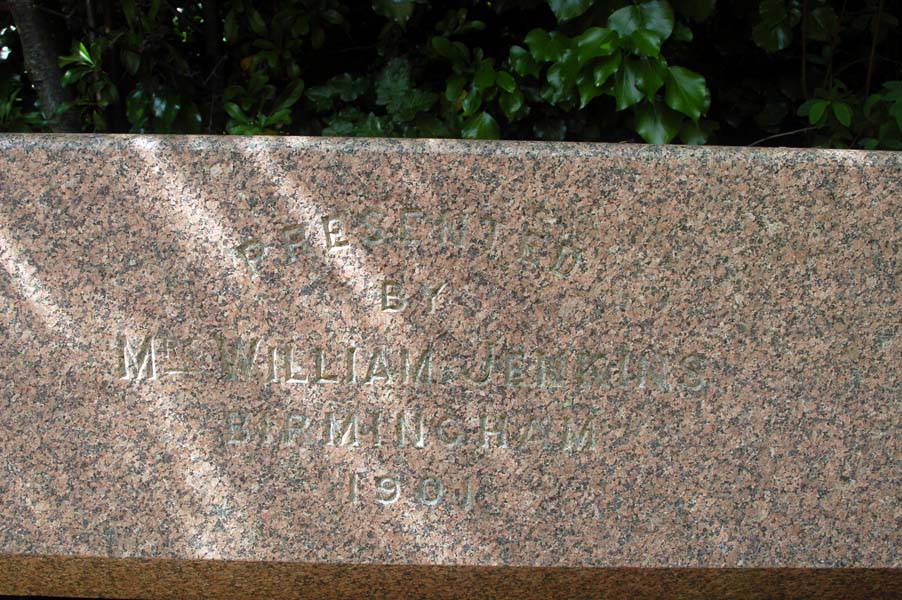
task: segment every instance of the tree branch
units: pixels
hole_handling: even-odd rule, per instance
[[[803,8],[801,34],[801,44],[802,48],[801,65],[801,77],[800,75],[803,97],[807,100],[809,97],[807,86],[807,33],[809,13],[809,5],[808,0],[803,0]]]
[[[816,126],[809,126],[803,128],[771,135],[760,139],[748,144],[748,147],[756,146],[764,142],[780,138],[798,134],[813,130],[820,128]]]
[[[870,91],[875,61],[876,52],[880,23],[882,16],[884,0],[880,0],[875,14],[873,23],[872,42],[868,62],[864,94],[867,96]]]
[[[216,0],[204,0],[203,5],[203,14],[205,34],[205,51],[206,61],[209,73],[204,83],[210,82],[210,108],[207,123],[207,133],[221,133],[224,125],[221,114],[215,110],[217,102],[222,95],[225,79],[225,71],[221,68],[226,57],[221,51],[222,29],[221,16]]]
[[[72,98],[61,84],[62,73],[57,61],[57,53],[52,45],[49,29],[43,16],[35,6],[33,0],[10,0],[9,5],[21,44],[27,72],[32,84],[37,91],[42,111],[52,131],[57,132],[76,132],[80,130],[78,118],[75,114],[59,114],[60,108]]]

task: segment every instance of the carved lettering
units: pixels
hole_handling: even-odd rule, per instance
[[[342,219],[332,216],[323,216],[322,222],[326,243],[327,250],[331,250],[348,246],[349,242],[344,235],[342,223]]]
[[[495,357],[495,351],[494,347],[490,347],[485,361],[480,373],[474,373],[468,368],[463,372],[464,377],[473,383],[479,386],[487,384],[490,380],[493,374]]]
[[[464,214],[457,218],[450,215],[447,211],[442,211],[439,218],[439,239],[442,247],[447,247],[451,246],[459,248],[463,247],[463,233],[467,226],[469,218],[469,215]]]
[[[606,389],[610,389],[610,385],[606,379],[599,370],[599,362],[604,361],[604,357],[601,353],[593,352],[581,352],[577,354],[577,374],[576,381],[578,386],[597,386]]]
[[[185,341],[147,334],[139,345],[122,334],[116,337],[117,378],[124,381],[145,380],[220,372],[220,381],[249,382],[274,385],[323,385],[412,387],[426,385],[458,385],[482,387],[492,384],[513,388],[558,389],[570,386],[608,391],[646,390],[654,392],[667,392],[675,387],[698,393],[708,386],[711,376],[708,360],[698,353],[681,354],[651,349],[635,352],[623,347],[608,354],[593,350],[553,351],[546,347],[528,348],[499,341],[476,340],[474,353],[469,360],[439,352],[434,342],[442,342],[442,336],[436,338],[420,351],[402,346],[379,345],[371,348],[314,346],[300,347],[297,343],[266,339],[254,334],[228,338],[218,333],[205,342],[190,338]],[[190,359],[179,352],[179,348],[190,348]]]
[[[705,388],[707,383],[703,375],[706,364],[706,359],[699,355],[694,354],[686,357],[683,361],[683,366],[685,373],[685,378],[681,385],[685,388],[694,391],[699,391]]]
[[[417,448],[425,448],[426,444],[426,435],[424,415],[421,412],[416,415],[415,424],[416,422],[416,432],[414,437],[413,434],[413,427],[408,421],[403,413],[398,413],[396,426],[397,436],[396,447],[403,448],[408,445],[408,438],[413,435],[412,447]]]
[[[190,339],[181,344],[175,340],[170,338],[164,338],[164,357],[167,364],[165,369],[163,369],[163,374],[168,376],[189,375],[199,374],[203,370],[194,365],[185,364],[186,358],[178,351],[190,348],[194,340]],[[151,360],[155,363],[154,357],[152,353]],[[177,366],[172,366],[171,363],[176,363]]]
[[[490,438],[498,438],[497,448],[508,448],[507,437],[507,431],[508,419],[506,414],[501,415],[498,420],[499,424],[490,429],[489,416],[484,414],[480,416],[480,429],[483,449],[488,449],[491,447]]]
[[[582,254],[570,246],[565,244],[559,244],[556,255],[551,267],[551,272],[559,277],[564,278],[568,277],[576,267],[582,258]]]
[[[523,450],[529,450],[531,445],[537,445],[543,447],[547,446],[548,442],[548,425],[543,419],[532,418],[523,432],[517,445],[518,449]]]
[[[498,239],[498,233],[499,225],[503,223],[502,221],[486,217],[481,219],[481,223],[488,225],[488,232],[483,244],[490,253],[494,251],[496,243]]]
[[[565,426],[563,450],[572,452],[576,451],[595,450],[595,423],[594,419],[590,419],[585,422],[578,432],[575,425],[572,421],[568,421]]]
[[[337,376],[333,374],[328,374],[326,364],[326,351],[322,348],[315,348],[315,382],[319,384],[329,383],[333,383],[337,382]]]
[[[122,349],[120,366],[123,374],[121,379],[126,380],[147,378],[151,380],[157,379],[156,353],[156,341],[154,336],[150,335],[145,336],[136,354],[126,335],[120,335],[119,344]]]
[[[236,251],[243,259],[249,270],[253,273],[257,273],[257,266],[266,254],[266,249],[263,243],[257,239],[250,239],[236,247]]]
[[[537,245],[537,241],[542,239],[540,235],[532,231],[528,231],[520,238],[520,243],[518,257],[521,262],[529,266],[537,267],[539,263],[538,256],[539,249]]]
[[[439,480],[432,478],[427,478],[422,481],[418,487],[417,494],[420,500],[424,505],[431,506],[438,505],[442,501],[444,494],[444,488],[442,484]]]
[[[392,280],[384,280],[382,285],[381,306],[383,312],[395,313],[403,310],[406,306],[407,302],[404,296],[403,286],[400,282]]]
[[[403,382],[406,385],[416,385],[420,383],[428,384],[432,383],[432,361],[433,349],[431,345],[421,354],[419,360],[412,365],[410,360],[411,354],[406,348],[402,350],[402,360]]]
[[[643,356],[640,361],[638,389],[643,389],[654,386],[663,391],[670,390],[667,379],[668,363],[666,356],[657,357],[653,356]],[[651,385],[646,385],[648,381]]]
[[[304,235],[304,227],[301,225],[291,225],[281,229],[281,239],[288,263],[293,263],[297,261],[297,256],[298,250],[307,253],[311,252],[309,245]]]
[[[459,446],[463,438],[463,433],[460,429],[460,424],[458,420],[448,415],[442,417],[436,422],[435,431],[437,439],[448,447],[453,448]],[[449,429],[455,432],[449,435]]]
[[[357,472],[351,472],[349,478],[349,491],[348,496],[350,501],[355,504],[359,502],[359,476]]]
[[[250,433],[246,426],[247,422],[247,417],[245,413],[237,411],[229,411],[226,415],[226,444],[239,444],[249,441]]]
[[[376,476],[376,488],[379,495],[375,500],[384,506],[391,505],[399,499],[401,492],[401,488],[400,484],[396,478],[387,476]]]
[[[380,347],[373,354],[368,367],[366,376],[364,380],[364,384],[372,384],[377,380],[383,380],[388,383],[392,383],[393,379],[386,358],[384,348]]]
[[[413,238],[413,227],[412,222],[424,218],[424,214],[419,208],[411,208],[402,210],[400,218],[400,235],[401,243],[406,246],[415,246],[419,245],[419,239]]]
[[[537,386],[540,388],[558,388],[564,385],[566,357],[562,354],[546,355],[539,352],[538,357]]]
[[[305,415],[290,414],[286,418],[282,438],[282,443],[286,445],[295,445],[295,438],[301,438],[297,445],[304,446],[308,444],[307,431],[310,426],[310,419]]]
[[[359,446],[358,427],[358,417],[357,413],[351,413],[342,423],[337,419],[335,413],[330,412],[328,418],[328,438],[327,445],[332,446],[338,445],[355,447]]]
[[[371,246],[382,244],[386,238],[385,230],[380,226],[374,222],[374,219],[378,220],[384,218],[384,214],[379,211],[372,209],[368,209],[363,217],[363,224],[368,233],[362,238],[363,244]]]
[[[236,380],[247,381],[252,379],[252,373],[258,354],[262,340],[256,337],[246,341],[239,337],[234,343],[234,347],[230,352],[227,341],[220,336],[220,354],[223,374],[229,380]]]
[[[522,350],[513,350],[506,353],[505,358],[505,385],[518,387],[524,384],[523,378],[525,354]]]
[[[427,286],[425,290],[428,296],[430,303],[430,313],[436,313],[436,303],[438,295],[442,293],[447,287],[447,283],[441,283],[435,286]]]

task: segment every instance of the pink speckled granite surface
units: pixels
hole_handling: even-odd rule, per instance
[[[446,566],[724,568],[899,567],[902,310],[899,283],[902,219],[902,155],[889,153],[517,143],[321,139],[0,135],[0,555],[21,560],[30,556]]]

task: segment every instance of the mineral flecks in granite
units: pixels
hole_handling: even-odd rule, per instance
[[[0,138],[0,408],[0,565],[42,564],[58,575],[87,556],[103,569],[138,569],[140,565],[284,564],[302,574],[316,565],[460,568],[467,577],[481,568],[574,568],[608,578],[605,568],[736,568],[872,568],[890,571],[842,571],[892,578],[899,565],[900,294],[899,287],[901,157],[889,153],[431,141],[111,136],[7,136]],[[0,592],[26,589],[24,581],[6,575]]]

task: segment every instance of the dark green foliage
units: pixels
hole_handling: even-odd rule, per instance
[[[84,131],[109,132],[275,134],[583,140],[741,144],[760,143],[902,149],[902,52],[897,3],[878,0],[744,0],[733,2],[710,0],[512,0],[440,2],[425,0],[376,0],[372,3],[320,0],[175,2],[171,0],[94,1],[90,2],[37,2],[54,30],[64,84],[75,100],[64,108],[79,117]],[[45,131],[50,126],[25,73],[22,50],[10,15],[0,11],[0,131]]]

